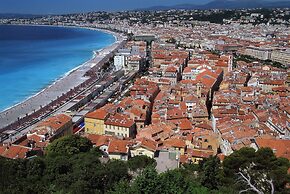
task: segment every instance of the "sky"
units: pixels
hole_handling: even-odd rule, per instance
[[[204,4],[213,0],[0,0],[0,13],[14,13],[37,14],[53,14],[70,13],[74,13],[94,11],[120,11],[133,9],[140,8],[144,8],[154,6],[164,6],[180,4],[188,3],[195,4]],[[279,1],[277,0],[271,0],[274,1]]]
[[[212,0],[0,0],[0,13],[18,13],[41,14],[69,13],[83,12],[94,11],[121,11],[131,9],[141,8],[154,6],[165,5],[173,5],[187,3],[193,3],[197,4],[206,3]]]

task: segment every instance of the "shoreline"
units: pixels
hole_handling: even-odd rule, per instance
[[[15,26],[19,25],[22,26],[51,27],[76,28],[96,31],[100,31],[104,33],[110,34],[114,37],[115,41],[113,43],[106,46],[98,50],[92,50],[92,57],[64,74],[58,78],[57,78],[50,84],[46,86],[38,92],[28,97],[20,102],[1,111],[0,112],[0,130],[16,122],[21,118],[25,118],[25,117],[34,113],[37,111],[41,110],[41,108],[47,106],[51,102],[57,100],[61,95],[66,93],[80,85],[90,78],[89,77],[85,77],[85,73],[94,67],[100,62],[93,62],[101,56],[105,57],[106,55],[110,53],[117,48],[120,43],[125,40],[125,36],[121,34],[107,30],[90,27],[82,26],[74,26],[58,25],[24,24],[10,24]],[[36,99],[44,96],[49,96],[46,100],[41,103],[37,103],[38,108],[32,107],[26,111],[21,111],[24,106],[31,105],[33,106],[33,101],[40,101]],[[69,87],[64,88],[62,92],[61,89],[62,82],[71,82]],[[53,94],[51,93],[58,93],[59,95]],[[9,116],[15,118],[8,118]],[[73,74],[79,75],[77,76]],[[107,52],[109,53],[102,53]]]
[[[91,58],[80,64],[74,68],[60,76],[60,77],[54,79],[51,84],[49,84],[39,91],[38,92],[27,97],[23,100],[1,111],[0,109],[0,115],[4,112],[9,111],[9,109],[11,109],[19,105],[20,105],[31,98],[35,97],[36,96],[44,91],[55,84],[56,84],[56,82],[60,81],[64,78],[78,69],[95,58],[97,54],[94,52],[97,51],[99,52],[105,48],[109,47],[114,44],[118,41],[118,38],[115,34],[102,31],[105,33],[111,34],[115,39],[115,42],[101,49],[97,50],[92,50],[91,52],[93,53]],[[49,27],[68,28],[78,28],[90,30],[95,31],[101,31],[103,30],[98,30],[93,28],[83,27],[72,26],[48,25],[42,25],[24,24],[10,24],[13,26],[24,26],[43,27]],[[1,126],[0,124],[0,128],[1,130]]]

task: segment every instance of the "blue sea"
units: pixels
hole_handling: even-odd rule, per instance
[[[63,76],[68,72],[91,58],[94,50],[99,50],[113,43],[116,39],[111,35],[98,31],[94,31],[86,29],[58,27],[36,26],[22,26],[0,25],[0,112],[14,105],[37,93]]]

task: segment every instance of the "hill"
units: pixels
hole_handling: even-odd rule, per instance
[[[189,10],[194,9],[206,10],[209,9],[240,9],[261,8],[290,8],[290,1],[281,1],[275,2],[256,0],[215,0],[213,1],[203,5],[189,4],[180,4],[172,6],[157,6],[141,9],[138,10],[149,10],[153,11],[160,10],[181,9]]]

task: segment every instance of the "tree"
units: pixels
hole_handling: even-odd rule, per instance
[[[34,180],[35,181],[39,180],[44,174],[45,164],[44,160],[42,159],[44,158],[41,158],[37,157],[32,159],[27,162],[27,176]]]
[[[240,190],[239,194],[240,193],[245,193],[243,192],[253,191],[259,194],[269,193],[274,194],[275,189],[274,187],[273,180],[268,178],[266,173],[256,173],[252,171],[255,166],[255,164],[253,163],[248,167],[243,169],[239,169],[241,170],[238,172],[239,179],[237,180],[242,183],[246,189]]]
[[[135,191],[137,193],[147,194],[154,193],[162,193],[162,189],[158,189],[160,188],[160,179],[158,175],[156,170],[152,167],[148,167],[144,169],[144,170],[136,179],[133,184],[133,191]]]
[[[134,192],[133,192],[132,188],[130,186],[128,181],[121,180],[120,182],[116,183],[113,187],[108,193],[111,194],[125,194],[123,193],[132,194],[136,193]]]
[[[165,42],[175,44],[177,42],[175,38],[171,38]]]
[[[193,182],[190,182],[188,187],[186,191],[183,193],[194,194],[207,194],[211,193],[209,189]]]
[[[243,148],[237,151],[236,151],[229,156],[225,158],[225,159],[223,162],[223,169],[225,176],[226,180],[228,178],[232,178],[233,176],[234,175],[239,172],[239,168],[248,166],[255,158],[256,156],[255,150],[252,148]],[[231,184],[234,182],[229,183]],[[231,180],[233,181],[233,179]]]
[[[65,136],[56,140],[49,145],[46,150],[46,154],[49,156],[62,155],[72,155],[77,154],[81,152],[87,152],[91,149],[93,145],[89,139],[76,135],[73,135],[69,136]]]
[[[290,165],[288,160],[283,158],[276,158],[273,152],[270,148],[262,148],[255,152],[255,150],[251,148],[242,148],[224,159],[223,165],[223,169],[225,176],[229,181],[226,183],[232,185],[234,183],[240,191],[240,193],[251,191],[258,193],[263,193],[284,192],[286,183],[289,182],[289,175],[286,173]]]
[[[79,194],[83,193],[88,194],[95,194],[96,192],[96,190],[92,189],[88,183],[87,181],[81,180],[77,180],[77,181],[73,183],[70,187],[71,194]]]
[[[178,193],[183,193],[186,191],[189,184],[189,181],[185,179],[185,178],[182,173],[182,172],[178,169],[169,171],[166,172],[161,174],[160,177],[160,187],[163,188],[163,192],[166,193],[173,193],[171,194]]]
[[[106,168],[106,174],[104,178],[104,187],[108,190],[115,184],[121,180],[129,180],[130,178],[128,172],[128,168],[126,162],[118,160],[114,160],[107,163],[105,170]]]
[[[216,189],[219,187],[220,183],[221,170],[220,161],[218,157],[214,156],[215,157],[211,156],[210,157],[203,160],[200,164],[200,170],[201,168],[200,174],[201,184],[206,187],[212,189]]]
[[[136,156],[132,158],[130,158],[128,162],[128,166],[130,170],[135,171],[139,169],[139,170],[143,169],[148,166],[152,166],[155,167],[156,165],[156,161],[153,159],[143,155],[141,156]]]

